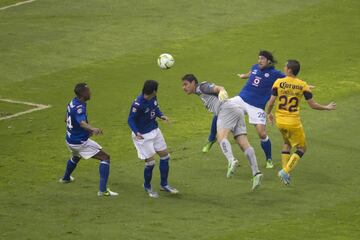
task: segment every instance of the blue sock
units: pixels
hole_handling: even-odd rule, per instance
[[[165,157],[160,159],[159,169],[160,169],[161,182],[161,186],[165,186],[168,185],[168,181],[169,167],[169,163],[170,157],[169,155]]]
[[[73,172],[76,167],[79,160],[79,159],[74,157],[68,160],[64,176],[63,175],[63,180],[70,180],[70,176],[72,172]]]
[[[211,126],[211,131],[209,136],[208,139],[209,142],[213,142],[216,141],[217,127],[217,117],[218,116],[214,115]]]
[[[144,186],[145,188],[149,188],[150,190],[151,186],[151,183],[153,170],[155,163],[155,161],[149,161],[151,162],[147,162],[145,163],[144,174]]]
[[[261,140],[261,146],[265,154],[266,160],[271,160],[272,158],[271,142],[268,136],[266,138]]]
[[[110,167],[110,162],[108,161],[101,161],[99,167],[100,181],[100,185],[99,189],[101,192],[105,192],[107,189],[107,183],[109,175]]]

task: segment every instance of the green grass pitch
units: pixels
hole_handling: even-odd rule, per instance
[[[107,0],[38,0],[30,3],[0,11],[0,98],[4,98],[52,105],[51,108],[0,122],[0,239],[180,239],[208,239],[212,240],[239,239],[360,239],[360,142],[359,138],[360,108],[360,0],[314,0],[238,1],[196,0],[192,1],[146,0],[125,1]],[[197,97],[182,93],[180,77],[186,73],[194,73],[202,80],[208,80],[227,87],[230,96],[235,96],[246,82],[237,78],[236,73],[246,72],[257,59],[259,49],[272,50],[280,63],[276,66],[281,70],[286,59],[293,58],[300,60],[302,67],[299,77],[316,86],[314,94],[316,100],[325,103],[333,100],[337,102],[337,110],[332,112],[319,112],[302,105],[302,118],[310,148],[292,175],[294,184],[286,189],[275,176],[280,164],[281,137],[275,126],[267,126],[273,145],[273,152],[276,169],[268,170],[264,168],[264,157],[253,126],[248,126],[250,140],[255,149],[265,178],[258,192],[250,193],[250,171],[243,155],[234,144],[235,155],[242,162],[238,172],[232,180],[225,179],[226,161],[217,145],[207,154],[201,154],[201,148],[207,138],[211,117]],[[147,198],[141,186],[143,165],[137,158],[126,122],[130,104],[140,91],[145,79],[157,79],[160,84],[158,100],[163,111],[174,122],[169,125],[160,123],[172,155],[170,175],[170,182],[182,192],[177,196],[162,195],[156,200]],[[88,82],[94,95],[88,105],[90,123],[104,129],[104,135],[95,138],[112,157],[110,187],[121,194],[118,198],[100,199],[96,196],[98,184],[98,164],[95,160],[81,161],[74,174],[77,182],[67,185],[58,184],[57,180],[62,174],[69,155],[64,142],[64,116],[66,105],[73,96],[73,85],[81,81]],[[163,71],[156,64],[157,55],[168,51],[175,57],[176,63],[172,69]],[[23,110],[1,102],[0,112],[14,113]],[[0,8],[19,1],[0,0]],[[156,187],[160,174],[156,168],[153,182]]]

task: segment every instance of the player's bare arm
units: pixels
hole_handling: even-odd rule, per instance
[[[274,117],[272,113],[272,110],[274,106],[276,100],[276,96],[272,95],[269,100],[267,104],[268,104],[267,111],[266,111],[268,119],[271,125],[272,123],[273,125],[274,120]]]
[[[168,117],[164,115],[160,117],[160,119],[166,121],[168,123],[170,123],[170,121]]]
[[[84,129],[88,131],[92,134],[95,135],[99,135],[103,134],[102,130],[100,128],[96,128],[91,126],[87,123],[85,121],[81,121],[80,124],[80,126]]]
[[[247,72],[249,73],[237,74],[237,75],[239,78],[244,79],[248,79],[251,73],[252,72]]]
[[[308,105],[313,109],[318,110],[335,110],[336,108],[336,103],[334,102],[330,102],[330,103],[326,105],[322,105],[316,102],[312,99],[308,99],[310,100],[307,100]]]

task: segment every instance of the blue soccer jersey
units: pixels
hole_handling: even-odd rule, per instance
[[[260,69],[259,65],[255,64],[252,68],[250,73],[249,78],[246,84],[240,92],[239,96],[247,103],[258,108],[265,109],[266,103],[270,99],[272,86],[277,79],[286,77],[283,73],[277,70],[273,67],[269,67],[264,69]]]
[[[68,104],[67,108],[66,121],[66,141],[71,144],[80,144],[84,142],[88,139],[90,135],[88,131],[84,129],[80,126],[80,122],[84,121],[87,122],[86,105],[86,103],[82,102],[76,97]]]
[[[157,98],[155,97],[149,100],[146,100],[143,95],[139,95],[132,104],[128,118],[128,123],[131,129],[135,134],[139,132],[139,133],[144,134],[158,128],[158,124],[155,118],[163,116],[163,114],[160,110],[157,102]]]

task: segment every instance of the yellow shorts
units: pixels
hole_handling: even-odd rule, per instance
[[[287,143],[291,145],[291,147],[306,147],[306,139],[303,127],[302,125],[296,126],[291,126],[279,124],[277,124],[277,126],[279,129],[283,137],[285,143]]]

